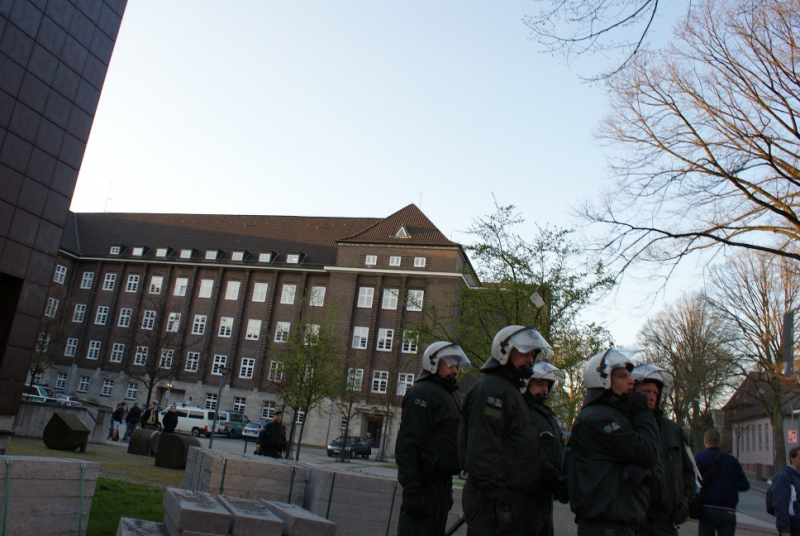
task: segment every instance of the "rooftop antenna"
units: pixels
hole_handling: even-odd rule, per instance
[[[104,208],[104,212],[107,213],[108,211],[108,203],[113,199],[110,197],[112,186],[113,186],[113,182],[110,184],[105,204]]]

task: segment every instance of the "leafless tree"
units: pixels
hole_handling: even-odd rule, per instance
[[[735,341],[738,336],[728,323],[721,319],[702,294],[691,294],[683,297],[647,321],[639,334],[639,339],[648,361],[672,372],[675,377],[675,385],[662,402],[662,409],[672,413],[677,423],[689,432],[690,444],[695,449],[702,448],[702,435],[713,409],[731,392],[730,386],[740,377],[733,350]]]
[[[797,393],[796,379],[782,376],[783,314],[800,303],[800,275],[793,260],[761,252],[743,251],[722,264],[711,268],[711,276],[707,291],[708,300],[718,315],[736,331],[735,352],[739,358],[734,361],[742,377],[751,377],[757,382],[757,388],[751,390],[762,406],[772,425],[776,468],[786,461],[782,405],[786,394]],[[794,344],[797,349],[797,336]]]
[[[48,304],[40,322],[37,340],[31,355],[31,360],[28,368],[31,385],[37,377],[56,365],[69,362],[72,358],[65,358],[64,353],[68,332],[65,322],[65,317],[71,308],[65,297],[66,293],[63,286],[53,287],[48,298]]]
[[[764,2],[706,0],[695,6],[677,28],[673,42],[664,52],[639,54],[629,66],[611,81],[612,109],[603,122],[598,136],[615,150],[611,165],[617,180],[596,202],[587,202],[578,212],[599,231],[594,244],[609,256],[615,269],[623,272],[634,263],[648,263],[650,273],[668,277],[675,265],[693,252],[717,252],[726,248],[756,250],[800,261],[798,250],[785,246],[800,239],[800,222],[797,211],[800,194],[800,170],[797,156],[800,149],[800,127],[797,120],[800,109],[800,76],[797,69],[799,0]]]

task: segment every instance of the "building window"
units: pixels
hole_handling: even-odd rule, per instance
[[[160,294],[162,289],[163,283],[163,276],[151,276],[151,283],[149,291],[152,294]]]
[[[75,357],[79,340],[76,338],[68,338],[65,346],[65,350],[64,355],[68,357]]]
[[[413,373],[400,373],[398,377],[398,382],[396,394],[399,395],[405,395],[408,389],[412,387],[414,383],[414,378],[415,378]]]
[[[423,304],[424,291],[420,290],[409,290],[407,300],[406,306],[406,310],[411,311],[421,311]]]
[[[418,333],[414,331],[406,330],[403,333],[403,340],[401,349],[401,353],[417,354],[418,345]]]
[[[399,289],[384,289],[383,294],[382,309],[396,310],[398,301]]]
[[[217,406],[217,393],[206,393],[204,409],[216,410]]]
[[[191,258],[193,254],[193,250],[191,249],[182,249],[180,252],[180,258],[183,259],[191,259]]]
[[[360,368],[348,368],[347,389],[353,391],[361,391],[363,378],[364,370]]]
[[[47,305],[44,314],[47,317],[54,318],[58,308],[59,300],[52,298],[48,298]]]
[[[149,350],[146,346],[137,346],[137,350],[135,356],[134,365],[139,366],[145,366],[148,358]]]
[[[380,328],[378,333],[377,351],[391,351],[394,334],[394,329]]]
[[[110,249],[110,254],[113,255],[119,255],[121,251],[121,247],[119,246],[112,246]]]
[[[295,299],[296,289],[296,285],[291,285],[285,284],[282,289],[281,302],[279,303],[286,304],[293,304]]]
[[[132,250],[132,256],[140,257],[143,256],[144,251],[144,247],[134,247]]]
[[[326,287],[314,286],[316,287],[312,287],[310,295],[309,306],[314,307],[320,307],[324,306],[324,300],[326,292]]]
[[[261,419],[272,420],[276,410],[276,404],[272,401],[263,401],[261,415]]]
[[[762,452],[763,446],[762,425],[760,423],[758,426],[758,450]]]
[[[400,266],[401,264],[401,257],[399,256],[390,256],[389,259],[389,265],[392,266]]]
[[[340,421],[339,426],[341,430],[345,430],[347,429],[348,419],[346,415],[344,414],[340,414]]]
[[[112,394],[113,386],[113,380],[109,379],[105,379],[103,382],[103,388],[102,386],[101,396],[109,396]]]
[[[306,345],[315,346],[319,340],[320,324],[306,324],[306,328],[304,334],[304,344]]]
[[[84,304],[76,304],[73,316],[72,322],[77,323],[82,323],[84,319],[85,315],[86,307],[88,307]]]
[[[167,256],[168,252],[168,248],[157,248],[156,251],[156,257],[164,258]]]
[[[282,380],[284,367],[282,362],[276,361],[271,361],[270,364],[268,376],[268,380],[279,384]]]
[[[233,317],[222,317],[220,322],[220,326],[218,336],[225,338],[230,338],[232,330],[233,322]]]
[[[371,392],[375,393],[386,394],[388,387],[388,379],[389,371],[374,371],[373,375]]]
[[[373,266],[377,264],[377,256],[375,255],[367,255],[365,259],[365,265],[369,266]]]
[[[244,252],[242,251],[236,251],[232,253],[232,260],[235,261],[243,261],[244,256]]]
[[[768,422],[767,424],[765,424],[764,432],[765,450],[769,451],[770,449],[770,426]]]
[[[128,281],[126,287],[126,292],[133,293],[137,291],[140,278],[140,275],[129,275]]]
[[[235,412],[244,413],[246,405],[246,398],[242,397],[234,396],[233,409]]]
[[[369,332],[369,328],[367,327],[356,326],[354,329],[354,333],[352,343],[352,348],[367,349],[367,344]]]
[[[98,325],[105,325],[107,320],[109,310],[109,306],[99,306],[96,313],[95,324]]]
[[[195,315],[192,330],[192,334],[197,335],[203,335],[205,330],[207,319],[207,315]]]
[[[66,385],[67,375],[64,373],[58,373],[57,378],[55,385],[56,390],[57,389],[64,389]]]
[[[103,291],[111,291],[114,289],[116,278],[116,273],[107,273],[104,280],[103,287]]]
[[[120,308],[120,313],[118,321],[118,327],[129,327],[131,323],[132,315],[132,308]]]
[[[421,268],[426,266],[426,258],[424,257],[415,257],[414,260],[414,267],[416,267]]]
[[[83,273],[80,288],[83,289],[91,289],[93,282],[94,276],[94,272],[87,272],[89,271]]]
[[[167,332],[178,333],[181,317],[181,313],[175,312],[171,312],[169,315],[167,325]]]
[[[288,341],[290,326],[290,322],[277,322],[275,337],[274,341],[280,343],[284,343]]]
[[[185,296],[187,291],[188,283],[188,278],[176,278],[174,290],[174,296]]]
[[[118,363],[122,362],[124,351],[125,345],[121,343],[114,343],[112,349],[110,358],[110,362],[114,363]]]
[[[154,327],[156,312],[155,310],[145,310],[142,323],[142,329],[147,330],[152,330]]]
[[[64,283],[67,272],[67,268],[65,266],[58,264],[56,267],[53,281],[63,285]]]
[[[359,293],[358,298],[357,307],[362,308],[371,308],[373,303],[374,288],[370,287],[359,287]]]
[[[239,292],[240,286],[240,281],[228,281],[225,297],[226,300],[237,300]]]
[[[271,253],[260,253],[259,256],[259,262],[263,262],[267,263],[271,262]]]
[[[46,335],[40,332],[38,335],[36,344],[35,349],[38,352],[47,352],[49,345],[50,339],[50,335]],[[40,382],[37,379],[36,382]]]
[[[159,368],[164,369],[171,369],[173,361],[174,353],[174,349],[162,349],[159,364]]]
[[[196,372],[198,369],[200,354],[199,352],[191,352],[191,351],[187,353],[187,357],[185,367],[185,371]]]
[[[207,250],[205,255],[205,259],[208,260],[216,260],[218,255],[218,250]]]
[[[298,409],[296,414],[295,417],[295,424],[302,424],[304,421],[305,414],[305,410],[301,409]]]
[[[286,261],[286,263],[291,264],[298,264],[299,262],[299,255],[297,254],[287,254]]]
[[[222,375],[221,368],[226,366],[227,360],[227,355],[215,355],[214,358],[211,374],[220,376]]]
[[[254,288],[253,296],[252,297],[252,301],[257,302],[266,302],[266,297],[268,290],[268,283],[255,283]]]
[[[253,377],[255,363],[255,359],[251,358],[243,357],[241,361],[239,377],[245,379],[252,379]]]
[[[259,340],[262,321],[258,319],[249,319],[246,334],[246,340]]]
[[[77,390],[78,392],[85,393],[87,392],[89,387],[90,381],[90,377],[88,376],[80,376],[79,384]]]
[[[129,400],[135,400],[137,396],[138,384],[136,383],[128,383],[126,394],[125,398]]]
[[[201,282],[200,289],[198,297],[201,298],[211,298],[214,284],[214,279],[203,279]]]

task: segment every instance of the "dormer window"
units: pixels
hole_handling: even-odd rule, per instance
[[[414,260],[414,267],[421,268],[426,266],[426,258],[424,257],[415,257]]]
[[[182,249],[180,252],[180,258],[183,259],[191,259],[193,254],[193,250],[191,249]]]
[[[132,256],[139,257],[143,256],[144,252],[144,247],[134,247],[132,250]]]
[[[232,253],[232,257],[231,257],[233,261],[243,261],[244,257],[244,251],[235,251]]]
[[[272,258],[272,253],[260,253],[259,256],[258,261],[267,263],[271,262]]]
[[[168,248],[157,248],[156,253],[156,257],[163,258],[167,257],[168,252]]]
[[[286,259],[286,263],[289,264],[298,264],[300,260],[300,255],[298,254],[287,254]]]
[[[110,254],[113,255],[119,255],[121,251],[121,246],[112,246],[110,249]]]
[[[392,266],[400,266],[401,264],[401,257],[399,256],[390,256],[389,261],[389,265]]]
[[[365,265],[369,266],[373,266],[377,264],[377,256],[375,255],[367,255],[365,259]]]
[[[207,250],[205,255],[205,259],[208,260],[216,260],[218,255],[219,250]]]
[[[393,236],[395,238],[407,239],[411,237],[407,230],[405,226],[401,226],[395,233]]]

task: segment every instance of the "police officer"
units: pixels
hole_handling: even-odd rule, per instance
[[[465,398],[459,427],[458,448],[460,462],[469,475],[463,489],[462,504],[469,535],[523,534],[527,536],[532,532],[531,520],[522,515],[528,506],[526,494],[531,493],[539,478],[539,456],[538,433],[529,408],[520,391],[532,373],[533,365],[542,352],[552,349],[536,330],[524,326],[512,325],[501,329],[494,338],[490,357],[480,369],[485,375],[476,382]]]
[[[551,536],[553,532],[553,497],[563,503],[568,503],[568,480],[565,469],[565,446],[561,427],[552,409],[546,405],[549,396],[557,382],[563,381],[564,375],[561,370],[547,362],[539,361],[534,364],[533,373],[528,382],[523,396],[529,407],[538,433],[541,470],[541,483],[535,490],[528,501],[529,507],[525,514],[530,516],[533,527],[532,536]]]
[[[452,504],[452,475],[459,473],[459,467],[456,444],[461,406],[455,394],[458,388],[457,374],[469,368],[471,363],[459,346],[446,341],[439,341],[428,346],[423,355],[422,370],[412,388],[405,394],[400,425],[395,450],[398,469],[398,480],[403,488],[403,499],[398,528],[398,536],[439,536],[445,533],[447,516]]]
[[[645,520],[649,501],[649,487],[658,461],[659,447],[658,429],[652,412],[648,410],[647,398],[644,394],[634,392],[634,381],[631,377],[633,351],[612,348],[590,358],[585,366],[584,381],[587,390],[582,410],[573,426],[568,446],[569,492],[571,510],[575,513],[579,536],[601,536],[611,534],[618,536],[634,535]]]
[[[662,467],[659,478],[651,482],[649,507],[643,530],[649,536],[677,536],[679,532],[676,525],[686,522],[688,515],[688,502],[695,489],[695,478],[694,467],[682,429],[679,425],[666,417],[660,407],[664,392],[672,387],[674,381],[673,376],[669,371],[651,364],[644,364],[635,367],[630,375],[636,383],[635,390],[646,395],[648,402],[648,409],[653,412],[658,426],[660,442],[659,456]]]

